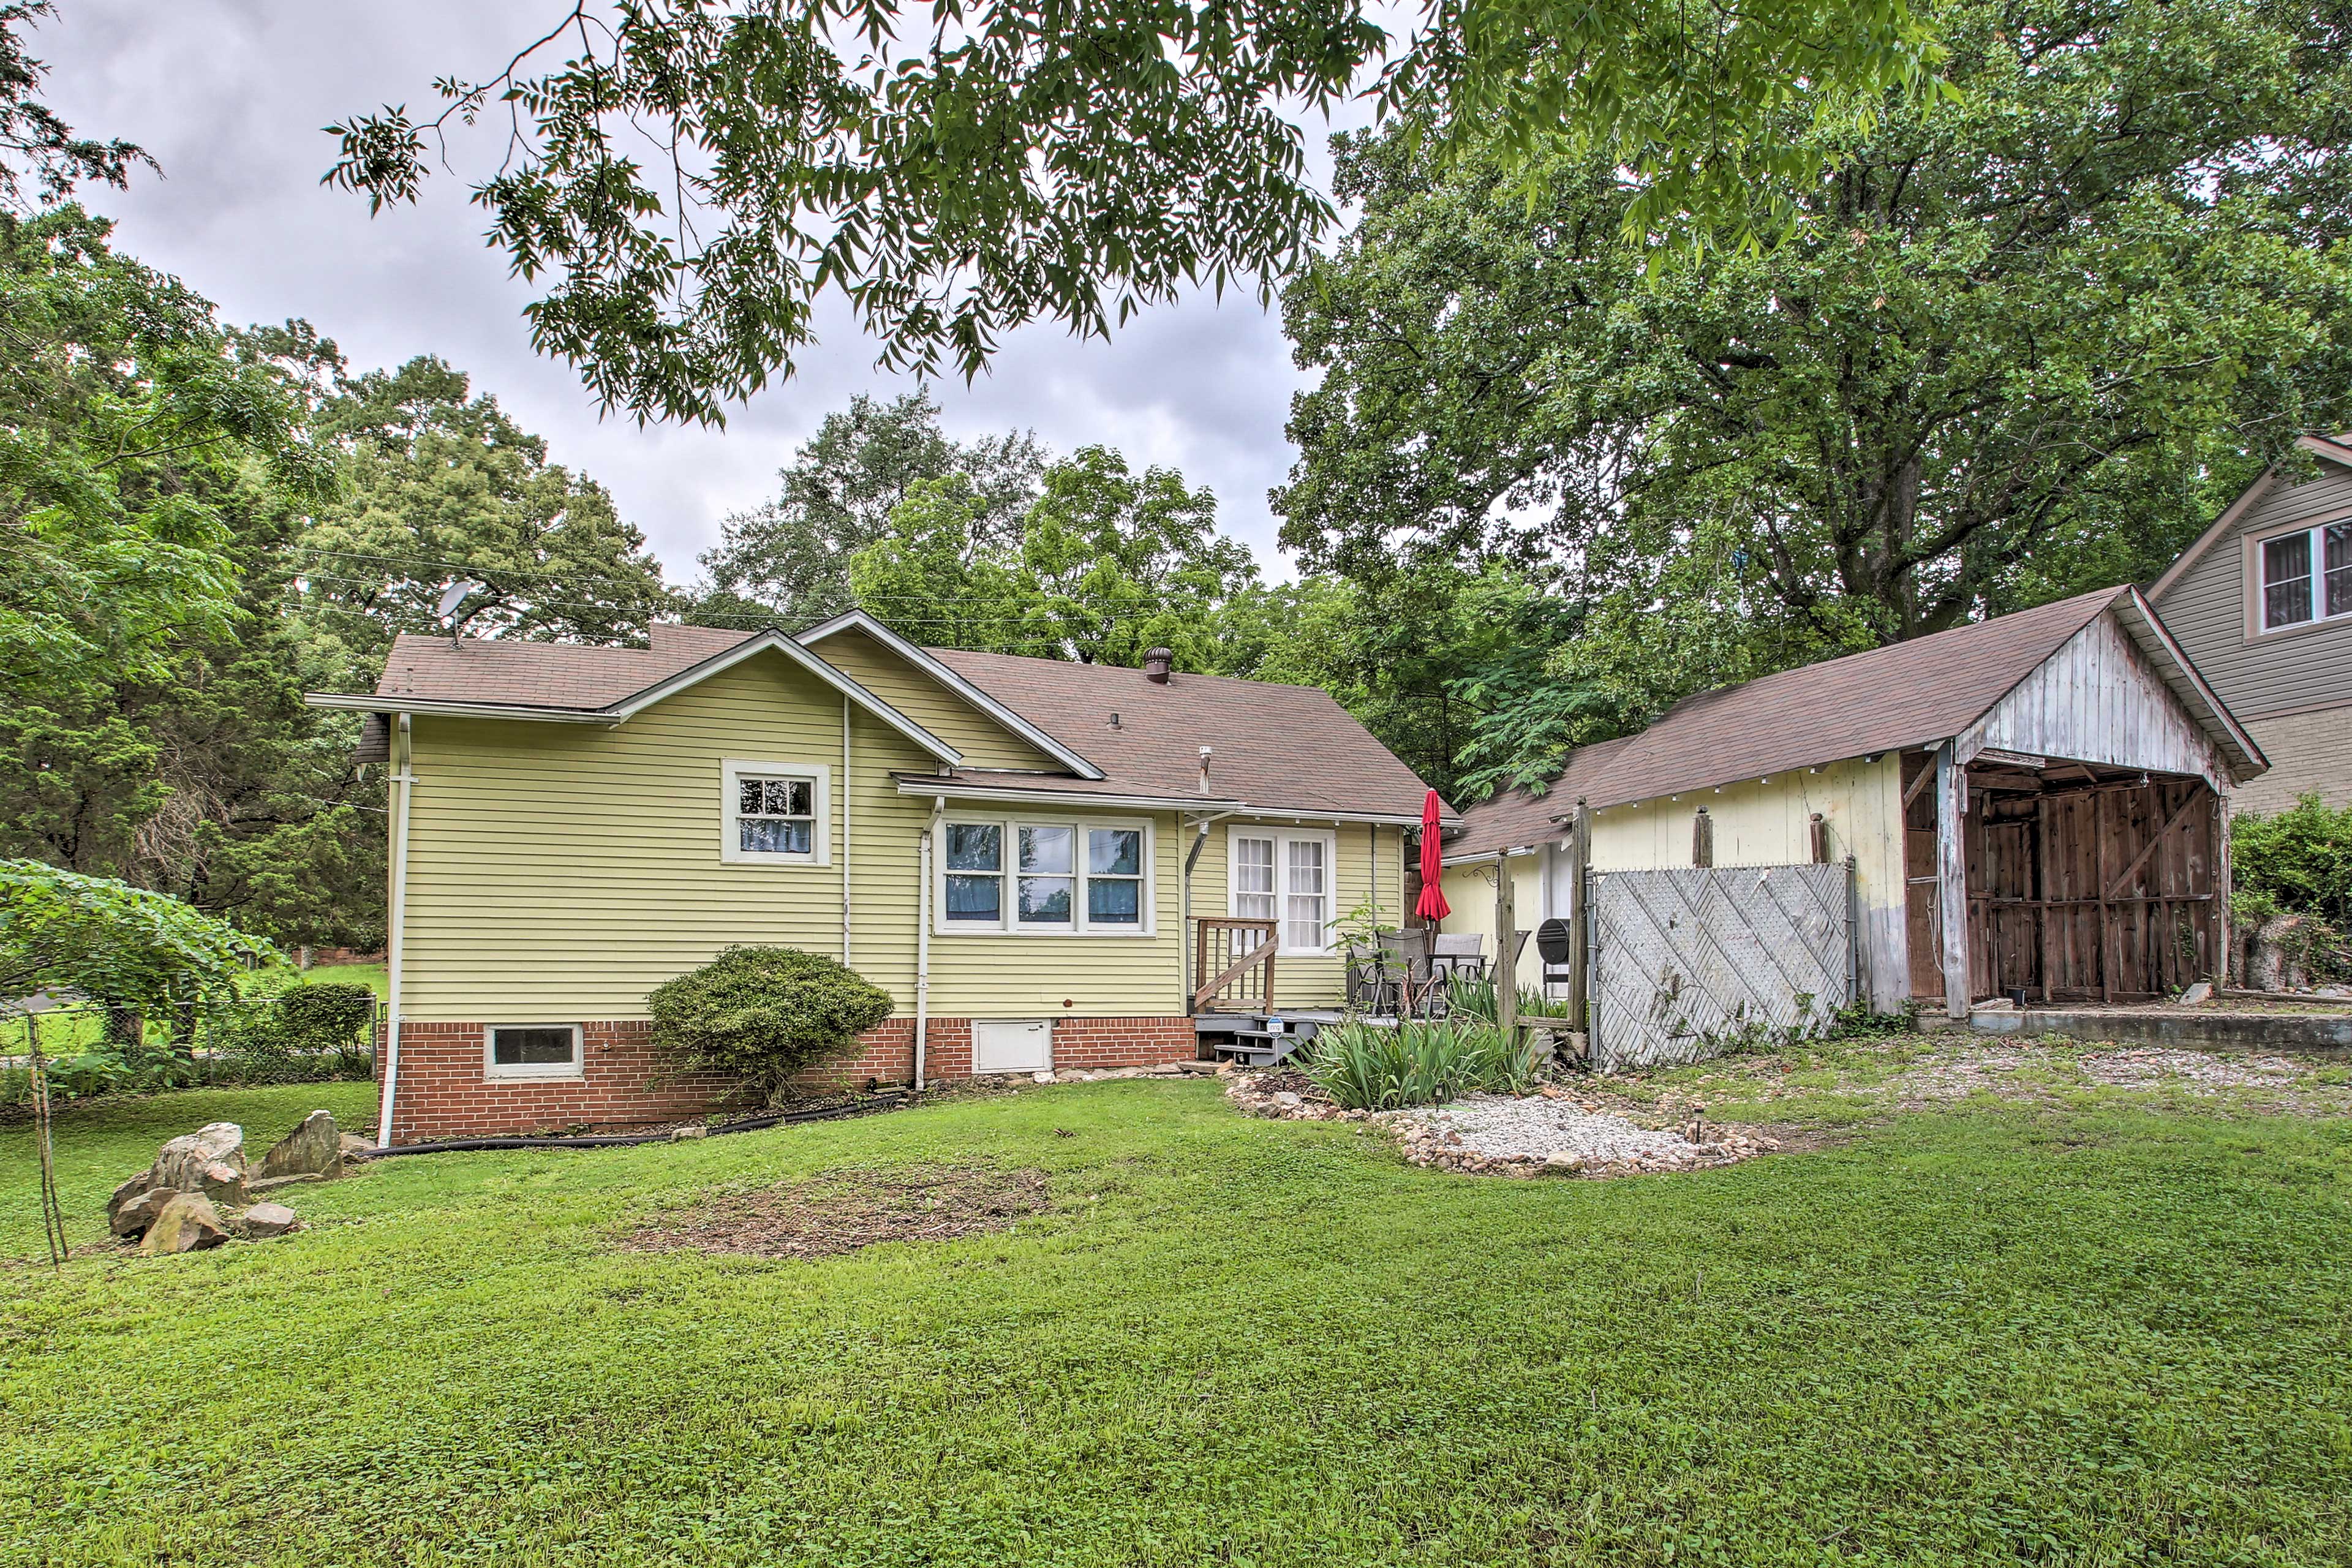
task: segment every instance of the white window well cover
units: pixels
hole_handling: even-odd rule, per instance
[[[722,766],[722,861],[741,864],[818,866],[829,863],[829,769],[822,764],[729,759]]]
[[[580,1077],[583,1072],[582,1032],[578,1025],[492,1025],[485,1029],[485,1072],[488,1078],[537,1079]]]

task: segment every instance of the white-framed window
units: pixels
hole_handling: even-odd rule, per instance
[[[2269,631],[2352,616],[2352,521],[2337,521],[2266,537],[2255,542],[2260,629]]]
[[[1338,913],[1335,895],[1336,835],[1328,831],[1278,829],[1238,825],[1228,828],[1229,910],[1234,917],[1275,920],[1280,954],[1327,955],[1332,951],[1331,929]]]
[[[572,1024],[493,1025],[484,1027],[485,1077],[493,1079],[540,1079],[583,1077],[583,1035],[580,1026]]]
[[[722,763],[722,861],[732,864],[782,866],[824,866],[829,864],[829,768],[824,764],[728,759]]]
[[[943,820],[935,851],[939,863],[935,928],[941,933],[1012,931],[1019,934],[1107,936],[1154,934],[1153,833],[1149,821],[969,815]]]

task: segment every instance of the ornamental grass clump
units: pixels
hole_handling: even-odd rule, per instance
[[[1475,1091],[1518,1095],[1533,1088],[1542,1062],[1542,1047],[1519,1042],[1493,1026],[1453,1019],[1430,1021],[1406,1019],[1391,1027],[1349,1022],[1320,1032],[1303,1070],[1336,1103],[1351,1110],[1385,1110],[1437,1103]]]
[[[657,986],[647,997],[656,1043],[673,1054],[685,1068],[737,1078],[765,1104],[773,1105],[787,1098],[793,1075],[854,1044],[860,1034],[887,1018],[893,1005],[888,994],[833,959],[789,948],[733,947],[708,964]]]

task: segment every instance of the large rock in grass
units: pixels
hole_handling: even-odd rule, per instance
[[[173,1192],[141,1241],[141,1252],[152,1255],[172,1255],[218,1247],[228,1239],[229,1232],[212,1199],[199,1192]]]
[[[249,1200],[245,1186],[247,1171],[241,1128],[235,1123],[216,1122],[165,1142],[151,1170],[152,1186],[177,1191],[202,1193],[217,1204],[241,1208]]]
[[[273,1202],[263,1202],[254,1205],[236,1218],[237,1228],[249,1239],[263,1239],[285,1235],[298,1228],[299,1222],[295,1211],[284,1205]]]
[[[299,1176],[330,1177],[341,1175],[343,1161],[341,1131],[331,1114],[323,1109],[311,1111],[294,1131],[270,1148],[263,1158],[258,1175],[265,1183]]]
[[[180,1194],[169,1189],[147,1186],[125,1199],[118,1190],[117,1201],[110,1202],[109,1207],[109,1225],[110,1232],[117,1237],[134,1239],[151,1228],[171,1199]]]

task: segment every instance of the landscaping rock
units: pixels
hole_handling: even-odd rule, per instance
[[[341,1134],[331,1114],[323,1109],[311,1111],[293,1132],[271,1147],[264,1156],[258,1173],[264,1182],[292,1176],[340,1176],[342,1167]]]
[[[118,1235],[127,1234],[117,1222],[119,1215],[127,1205],[154,1188],[152,1170],[139,1173],[121,1183],[110,1197],[107,1207],[110,1226]]]
[[[172,1255],[218,1247],[227,1239],[229,1233],[212,1200],[201,1192],[173,1191],[141,1242],[141,1252],[152,1255]]]
[[[2213,992],[2211,982],[2200,980],[2186,987],[2179,999],[2182,1005],[2199,1005],[2210,1000]]]
[[[247,1199],[242,1129],[235,1123],[216,1122],[165,1142],[150,1172],[153,1186],[184,1192],[200,1192],[220,1204],[242,1207]]]
[[[135,1239],[151,1228],[171,1199],[181,1194],[170,1189],[145,1186],[127,1199],[109,1204],[109,1227],[113,1236]]]
[[[299,1221],[295,1212],[286,1205],[272,1202],[264,1202],[248,1208],[237,1219],[237,1226],[248,1238],[260,1239],[285,1235],[299,1227]]]

